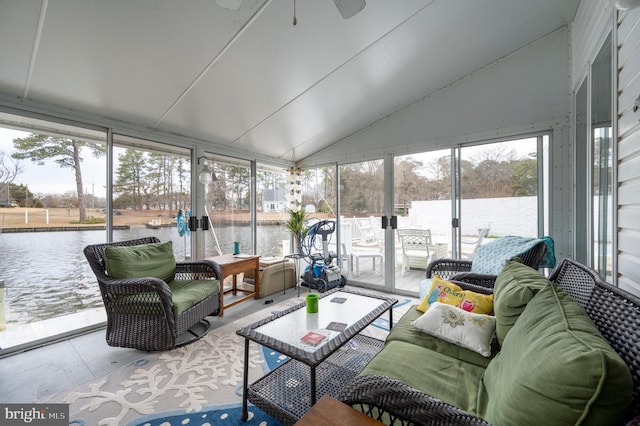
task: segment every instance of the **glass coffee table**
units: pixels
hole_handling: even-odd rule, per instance
[[[293,424],[309,410],[319,397],[325,395],[336,396],[347,382],[358,374],[382,347],[383,341],[359,334],[365,328],[385,312],[389,310],[389,323],[393,325],[392,306],[397,303],[397,299],[344,289],[335,289],[320,296],[318,313],[307,314],[305,301],[235,332],[245,338],[244,356],[243,397],[242,420],[246,422],[248,415],[247,400],[285,424]],[[248,380],[249,346],[251,340],[289,357],[289,360],[276,368],[250,386]],[[320,343],[310,343],[301,339],[306,335],[311,338],[320,336]]]

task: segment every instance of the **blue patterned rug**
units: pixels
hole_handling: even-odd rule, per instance
[[[245,423],[241,419],[242,403],[231,403],[227,404],[203,407],[202,411],[188,413],[184,410],[180,410],[154,414],[141,417],[132,422],[128,423],[127,426],[173,426],[196,425],[201,426],[218,425],[222,426],[227,425],[243,425],[278,426],[283,424],[251,404],[249,406],[249,418]]]

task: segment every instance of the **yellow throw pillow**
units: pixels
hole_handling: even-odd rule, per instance
[[[437,276],[433,280],[431,287],[417,308],[420,312],[426,312],[431,303],[438,302],[457,307],[466,311],[481,314],[488,315],[493,312],[493,294],[489,295],[485,295],[467,290],[463,290],[460,286],[444,280]]]

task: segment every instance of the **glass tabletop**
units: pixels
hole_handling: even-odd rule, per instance
[[[312,365],[320,362],[362,330],[396,303],[397,299],[345,289],[335,289],[320,296],[317,313],[307,313],[305,302],[241,329],[237,333],[251,340],[269,347],[291,357]]]

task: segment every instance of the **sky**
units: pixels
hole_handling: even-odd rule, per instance
[[[16,178],[12,183],[19,184],[26,184],[31,192],[35,194],[63,194],[69,192],[76,192],[75,178],[73,168],[62,168],[51,159],[46,161],[44,165],[40,166],[30,160],[20,160],[23,171]],[[82,169],[83,181],[86,193],[92,193],[97,197],[105,197],[105,190],[104,186],[106,181],[105,170],[105,159],[95,159],[87,151],[83,157]],[[14,139],[28,136],[30,133],[0,127],[0,152],[4,152],[5,157],[9,157],[15,150],[13,144]]]

